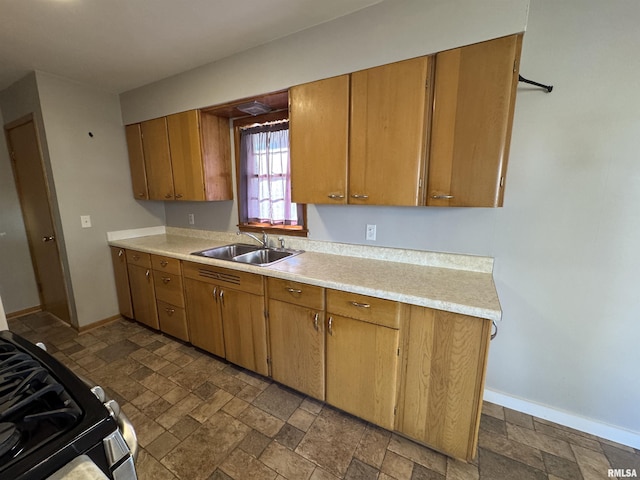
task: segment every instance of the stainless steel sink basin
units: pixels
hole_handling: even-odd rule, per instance
[[[258,250],[263,247],[247,244],[232,244],[195,252],[191,254],[205,257],[226,260],[233,260],[234,257]]]
[[[245,263],[258,266],[267,266],[299,254],[304,251],[279,248],[264,248],[261,246],[246,244],[232,244],[191,253],[195,255],[210,258]]]

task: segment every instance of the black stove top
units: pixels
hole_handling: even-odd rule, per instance
[[[117,428],[115,421],[103,405],[80,379],[48,353],[19,336],[8,331],[1,331],[0,336],[0,478],[28,480],[45,478],[91,447],[102,444],[102,439]]]

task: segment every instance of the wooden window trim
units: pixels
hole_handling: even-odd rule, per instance
[[[239,222],[237,226],[240,231],[253,232],[260,232],[264,231],[270,234],[280,234],[284,235],[306,237],[308,236],[307,221],[307,204],[301,204],[302,208],[302,224],[294,226],[275,226],[267,224],[263,224],[239,223],[242,216],[240,193],[241,170],[240,165],[240,128],[255,123],[260,123],[288,119],[290,114],[287,109],[256,116],[239,118],[233,120],[236,178],[236,190],[238,193],[238,200],[237,205]]]

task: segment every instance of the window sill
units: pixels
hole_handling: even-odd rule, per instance
[[[302,226],[275,226],[268,224],[243,224],[238,226],[240,231],[256,233],[260,233],[265,232],[269,235],[275,235],[279,234],[282,235],[306,237],[308,236],[308,230],[303,228]]]

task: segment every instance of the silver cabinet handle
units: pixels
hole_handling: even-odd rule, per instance
[[[319,318],[319,313],[316,312],[314,316],[314,327],[317,332],[319,329],[319,322],[318,324]]]
[[[351,197],[357,199],[368,199],[369,197],[368,195],[364,194],[352,194]]]
[[[219,297],[222,305],[224,306],[224,292],[221,288],[220,292]]]
[[[181,198],[184,196],[181,194],[176,194],[175,197],[176,199]]]
[[[42,237],[42,241],[45,242],[50,242],[56,239],[55,238],[53,235],[49,235],[51,236],[46,236]]]
[[[169,277],[162,277],[162,280],[164,284],[168,284],[171,280],[171,278]]]
[[[299,289],[287,288],[285,289],[290,293],[301,294],[302,292],[303,291]]]
[[[432,195],[432,198],[435,199],[451,199],[456,198],[452,195]]]
[[[175,309],[171,308],[168,308],[168,306],[165,310],[169,316],[173,315],[174,312],[175,314]]]
[[[120,249],[118,253],[118,257],[122,257],[124,254],[124,250],[122,249]]]
[[[333,335],[333,318],[331,317],[329,317],[328,324],[328,331],[330,335]]]
[[[328,198],[333,199],[344,199],[345,197],[344,195],[340,194],[330,194],[329,193]]]
[[[163,259],[160,263],[160,264],[162,267],[166,267],[168,265],[168,261],[164,260]]]
[[[356,307],[363,308],[369,308],[372,306],[369,304],[365,303],[361,303],[353,301],[349,302],[354,306]]]
[[[217,304],[218,300],[217,293],[218,287],[216,286],[213,291],[212,294],[215,301]]]
[[[166,199],[169,199],[174,197],[175,196],[171,193],[167,193],[165,196]]]
[[[150,271],[151,270],[147,269],[145,275],[148,281],[150,278]]]

